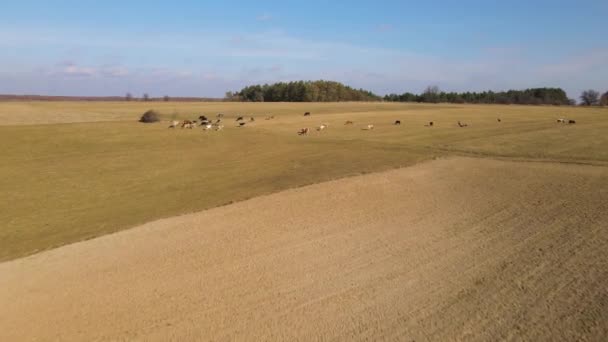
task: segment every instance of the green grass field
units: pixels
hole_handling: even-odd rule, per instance
[[[152,220],[200,210],[285,189],[347,176],[405,166],[437,157],[455,155],[587,163],[601,165],[608,165],[608,109],[592,108],[470,105],[431,105],[380,103],[275,103],[245,103],[39,102],[2,102],[0,106],[0,261],[12,259],[61,245],[121,230]],[[226,128],[220,132],[205,132],[200,129],[167,129],[167,123],[143,124],[136,122],[141,114],[150,107],[160,111],[164,120],[175,118],[196,118],[200,114],[226,113]],[[327,122],[330,127],[321,133],[314,131],[308,136],[297,136],[296,131],[303,127],[313,128]],[[238,113],[258,119],[243,128],[234,127],[234,119]],[[558,117],[576,119],[577,125],[556,124]],[[468,128],[458,128],[457,120],[470,124]],[[374,131],[361,130],[366,124],[374,124]],[[427,121],[434,121],[435,128],[423,127]],[[312,111],[312,117],[302,117],[304,111]],[[264,120],[265,115],[275,115],[275,120]],[[342,125],[347,120],[355,121],[353,126]],[[401,120],[402,126],[391,125],[397,119]]]

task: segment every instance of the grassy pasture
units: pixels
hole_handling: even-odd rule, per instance
[[[0,106],[0,254],[0,261],[12,259],[46,249],[128,228],[147,221],[199,210],[285,189],[342,177],[400,167],[441,156],[458,155],[591,163],[608,166],[608,109],[591,108],[463,105],[433,105],[370,103],[295,104],[291,103],[208,103],[2,102]],[[226,129],[221,132],[204,132],[200,130],[167,129],[166,123],[142,124],[136,122],[142,112],[151,108],[160,111],[165,121],[174,118],[195,118],[200,114],[226,113]],[[301,138],[294,133],[300,128],[316,126],[322,123],[330,124],[326,131]],[[236,114],[256,117],[256,121],[243,128],[234,127]],[[577,120],[577,125],[562,125],[555,122],[559,116]],[[365,131],[360,128],[369,123],[376,125],[374,131]],[[470,124],[468,128],[458,128],[457,120]],[[435,128],[423,127],[427,121],[435,121]],[[264,121],[265,115],[275,115],[275,120]],[[312,117],[302,117],[303,111],[312,111]],[[356,125],[344,126],[344,120],[352,120]],[[391,125],[397,119],[401,120],[402,126]]]

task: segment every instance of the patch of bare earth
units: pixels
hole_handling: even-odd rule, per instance
[[[608,330],[608,168],[599,167],[450,158],[393,171],[340,180],[284,192],[198,213],[152,222],[130,230],[0,264],[0,340],[91,340],[95,339],[188,340],[487,340],[606,340]]]

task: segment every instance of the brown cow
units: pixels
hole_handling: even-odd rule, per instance
[[[195,127],[196,126],[196,122],[188,120],[184,120],[181,125],[181,128],[187,128],[191,129]]]

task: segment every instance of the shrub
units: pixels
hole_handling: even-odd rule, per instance
[[[156,111],[152,110],[149,110],[145,112],[140,119],[139,122],[146,123],[150,123],[159,122],[160,120],[159,115]]]

